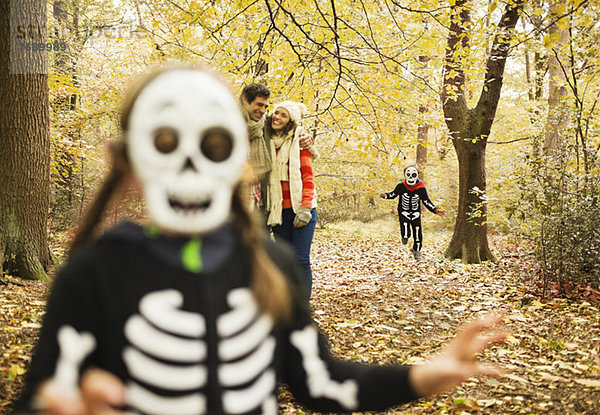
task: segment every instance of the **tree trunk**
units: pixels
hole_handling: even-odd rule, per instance
[[[535,104],[530,107],[529,114],[531,125],[537,125],[542,118],[542,108],[537,103],[543,98],[543,92],[544,78],[546,70],[546,57],[538,51],[543,48],[540,46],[534,49],[533,56],[533,63],[529,62],[529,49],[525,52],[528,63],[527,78],[530,102]],[[543,26],[543,20],[540,14],[536,13],[531,16],[530,22],[536,30],[535,31],[537,37],[536,42],[542,43],[542,36],[545,30]],[[541,152],[542,146],[543,136],[541,133],[534,135],[532,143],[532,154],[533,158],[538,158]],[[531,5],[534,10],[541,9],[540,0],[534,0]],[[523,25],[526,28],[529,23],[524,20]]]
[[[543,97],[543,92],[544,80],[547,67],[546,60],[546,56],[535,49],[534,56],[533,66],[534,74],[533,86],[534,90],[534,100],[541,100]],[[530,20],[534,27],[541,45],[542,36],[545,30],[543,26],[543,20],[541,15],[536,13],[532,15]],[[534,0],[531,5],[534,9],[541,9],[540,0]]]
[[[487,214],[485,202],[486,181],[485,176],[485,152],[487,141],[494,121],[502,87],[504,69],[510,49],[511,33],[517,23],[523,4],[523,0],[508,4],[499,22],[496,34],[487,58],[485,81],[476,108],[469,109],[464,94],[466,80],[462,59],[469,49],[469,38],[466,29],[470,21],[469,0],[456,0],[452,8],[451,22],[446,51],[444,74],[444,86],[441,96],[445,119],[457,154],[459,166],[459,195],[458,208],[453,237],[445,253],[446,257],[453,259],[459,258],[468,263],[479,263],[486,260],[494,260],[487,241]]]
[[[425,168],[427,161],[427,149],[428,133],[429,127],[424,121],[418,125],[417,134],[416,162],[419,168],[420,172],[420,177],[425,183]],[[424,104],[419,107],[419,112],[423,114],[427,112],[427,108]]]
[[[485,157],[485,145],[481,141],[476,143],[464,140],[453,140],[455,147],[459,164],[459,190],[458,211],[453,234],[451,241],[444,255],[451,259],[460,259],[466,263],[478,263],[489,260],[496,260],[489,248],[487,237],[486,208],[483,192],[486,188]]]
[[[528,97],[529,101],[533,102],[535,99],[534,89],[532,85],[531,68],[529,53],[528,49],[525,49],[524,53],[525,61],[525,70],[527,85],[528,93]]]
[[[417,134],[416,163],[419,168],[421,181],[422,179],[425,183],[425,168],[427,161],[427,147],[429,126],[425,119],[425,115],[428,111],[428,107],[426,103],[419,104],[419,113],[421,114],[420,121],[418,125]],[[421,67],[425,68],[430,59],[428,55],[421,55],[417,60],[421,63]]]
[[[563,67],[566,70],[569,65],[565,60],[559,62],[559,56],[564,55],[563,50],[568,43],[569,39],[569,30],[559,29],[558,22],[554,22],[549,29],[549,35],[551,39],[556,38],[557,42],[549,53],[548,62],[549,87],[548,88],[548,115],[545,128],[544,145],[544,153],[548,154],[557,149],[562,138],[563,133],[568,124],[569,118],[569,103],[567,99],[567,91],[565,77]],[[552,16],[557,16],[558,1],[552,1],[550,4],[550,12]]]
[[[0,39],[8,40],[0,43],[0,258],[0,276],[6,263],[9,271],[28,279],[48,280],[46,272],[51,262],[47,239],[47,224],[49,201],[49,165],[50,161],[47,52],[25,51],[22,44],[46,43],[46,2],[42,0],[15,0],[0,2]]]

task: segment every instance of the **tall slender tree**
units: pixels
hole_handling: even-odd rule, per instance
[[[485,78],[478,102],[472,109],[468,107],[465,91],[466,78],[463,63],[463,59],[468,50],[469,42],[467,27],[470,21],[470,0],[456,0],[451,7],[451,22],[446,49],[443,88],[441,96],[444,115],[457,156],[459,165],[459,196],[457,214],[453,236],[445,253],[446,257],[454,259],[460,258],[467,263],[478,263],[482,261],[495,259],[489,248],[487,237],[487,223],[485,198],[486,184],[485,157],[487,142],[495,116],[503,83],[503,76],[507,58],[511,49],[512,32],[518,21],[523,6],[524,0],[509,0],[498,24],[492,45],[487,57]]]
[[[555,44],[549,52],[548,61],[548,114],[545,127],[544,146],[544,151],[547,153],[559,146],[560,142],[568,123],[570,110],[564,71],[568,70],[569,64],[564,56],[568,56],[564,52],[564,48],[568,45],[569,39],[569,32],[566,27],[567,16],[557,20],[559,0],[552,0],[549,4],[550,15],[553,21],[548,30],[549,40]]]
[[[0,278],[6,266],[23,278],[47,280],[47,270],[51,260],[47,239],[47,224],[49,200],[49,165],[50,161],[47,52],[35,50],[46,41],[46,0],[13,0],[0,2],[0,39],[10,39],[10,43],[5,41],[0,42]]]
[[[419,167],[422,181],[426,175],[424,170],[427,162],[427,150],[429,126],[423,119],[419,124],[417,130],[417,139],[416,158],[416,162]],[[424,116],[429,110],[429,109],[426,103],[421,103],[419,106],[419,113]],[[430,58],[426,55],[422,55],[418,57],[418,61],[424,65],[426,65]]]

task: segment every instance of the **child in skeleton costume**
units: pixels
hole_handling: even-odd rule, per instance
[[[412,252],[416,260],[420,260],[422,256],[421,252],[423,236],[421,222],[421,202],[429,210],[433,213],[441,216],[445,216],[445,211],[436,208],[429,198],[423,182],[418,177],[418,171],[415,165],[410,165],[404,169],[405,178],[404,182],[399,183],[392,192],[385,193],[381,193],[380,197],[386,199],[393,199],[399,196],[398,207],[398,214],[401,231],[401,239],[403,244],[406,244],[412,233],[413,239],[413,245]]]
[[[308,408],[321,412],[379,410],[451,388],[472,375],[497,373],[476,363],[475,355],[504,335],[494,331],[482,340],[479,334],[499,322],[493,316],[469,324],[449,347],[427,364],[416,366],[382,366],[354,363],[331,358],[324,339],[313,324],[301,291],[303,272],[290,248],[269,242],[258,220],[249,213],[241,195],[241,178],[247,155],[246,125],[228,89],[209,72],[183,67],[153,72],[128,96],[122,114],[123,141],[113,147],[114,165],[74,240],[69,260],[56,277],[36,352],[32,360],[23,394],[16,407],[17,413],[73,414],[124,413],[176,415],[278,413],[277,383],[285,383],[297,399]],[[152,224],[147,226],[131,223],[120,224],[93,241],[91,235],[110,195],[130,172],[143,190]]]

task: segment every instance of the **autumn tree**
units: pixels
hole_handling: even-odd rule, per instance
[[[470,0],[457,0],[453,5],[445,58],[444,79],[444,86],[441,97],[445,119],[457,155],[459,166],[459,195],[457,216],[451,241],[445,253],[448,258],[459,258],[468,263],[478,263],[482,261],[495,259],[489,248],[487,237],[485,152],[500,97],[506,60],[511,50],[511,33],[518,21],[523,5],[523,0],[509,1],[501,17],[487,58],[485,78],[478,101],[472,109],[468,107],[465,91],[466,78],[463,60],[469,46]]]
[[[46,0],[20,0],[11,2],[5,1],[0,2],[0,39],[5,40],[0,43],[0,237],[0,277],[4,266],[24,278],[31,279],[47,280],[46,271],[51,261],[47,240],[47,224],[49,200],[49,121],[47,59],[46,52],[35,51],[33,45],[46,44]]]
[[[414,12],[403,8],[399,2],[361,1],[310,1],[306,2],[271,0],[258,2],[247,0],[235,3],[219,1],[208,3],[141,0],[134,2],[145,32],[153,44],[166,55],[208,61],[231,79],[236,88],[250,81],[260,81],[270,87],[272,100],[290,99],[303,101],[310,107],[305,122],[317,135],[318,147],[328,149],[327,156],[318,162],[345,161],[351,166],[376,170],[360,179],[352,179],[351,186],[332,177],[318,182],[322,199],[333,199],[332,190],[343,188],[347,190],[342,196],[353,197],[360,192],[367,200],[378,192],[371,190],[376,177],[376,188],[396,181],[406,163],[414,160],[418,134],[416,119],[424,118],[428,127],[437,128],[444,124],[439,106],[440,64],[443,48],[438,35],[444,26],[436,21],[446,19],[444,8],[432,8],[430,12]],[[419,62],[424,50],[431,55],[431,63]],[[422,103],[428,106],[428,111],[420,116],[419,109]],[[359,176],[357,170],[348,176]]]

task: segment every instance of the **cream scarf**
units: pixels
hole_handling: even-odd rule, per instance
[[[260,177],[266,175],[271,169],[271,157],[264,140],[263,131],[265,117],[263,117],[257,121],[253,120],[241,103],[240,108],[247,125],[248,132],[248,136],[250,143],[250,153],[249,160],[255,175]]]
[[[282,225],[282,205],[283,199],[281,181],[289,181],[289,166],[290,152],[294,138],[296,128],[288,132],[285,136],[273,135],[270,140],[271,148],[271,159],[274,160],[270,175],[269,188],[269,216],[267,222],[269,226]]]

